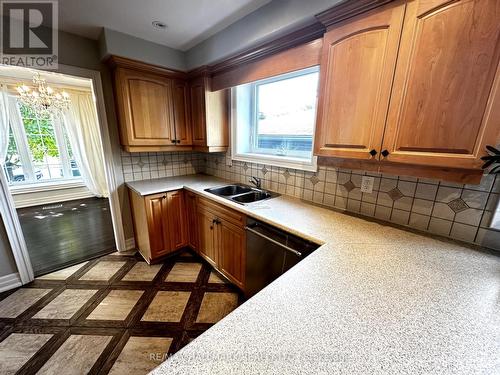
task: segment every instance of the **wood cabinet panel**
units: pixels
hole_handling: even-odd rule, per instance
[[[186,246],[188,242],[186,219],[186,212],[184,200],[184,194],[182,190],[178,190],[180,191],[168,192],[165,199],[167,205],[168,221],[168,234],[170,242],[170,251],[174,251]]]
[[[193,249],[198,250],[199,246],[199,229],[197,215],[198,217],[197,202],[197,198],[195,194],[191,192],[185,192],[186,203],[187,225],[189,244]]]
[[[147,228],[149,233],[150,253],[151,260],[167,253],[170,251],[169,228],[167,217],[167,202],[165,194],[155,194],[144,197],[144,202],[146,209]],[[142,228],[136,228],[136,230],[140,230]]]
[[[218,269],[239,287],[244,290],[246,256],[246,234],[243,228],[232,224],[223,219],[217,225],[217,242],[219,246],[219,252],[220,256]]]
[[[176,144],[184,146],[192,145],[192,133],[190,120],[189,101],[189,92],[187,83],[185,81],[175,80],[173,86],[173,104],[174,112],[175,136]]]
[[[175,133],[173,113],[172,86],[172,80],[155,75],[122,68],[118,68],[115,74],[117,93],[117,101],[120,119],[122,144],[133,146],[171,146]]]
[[[193,144],[196,145],[203,146],[207,144],[207,137],[205,115],[205,84],[203,78],[199,78],[191,82],[190,88],[191,110],[192,126],[192,130]]]
[[[479,168],[481,164],[479,158],[484,152],[484,144],[496,144],[500,135],[500,117],[495,107],[500,106],[498,75],[495,83],[495,75],[498,69],[500,53],[500,2],[493,0],[464,0],[451,2],[440,0],[416,0],[408,2],[393,90],[383,145],[390,153],[386,161],[459,168]]]
[[[214,229],[214,214],[207,210],[199,209],[198,212],[199,241],[199,254],[203,256],[208,262],[215,266],[216,266],[218,261],[218,257],[216,243],[216,239]]]
[[[369,152],[373,150],[380,151],[389,100],[392,81],[394,73],[405,6],[403,2],[400,1],[362,15],[329,29],[324,37],[322,59],[320,97],[318,112],[315,146],[315,155],[369,159],[373,157]]]

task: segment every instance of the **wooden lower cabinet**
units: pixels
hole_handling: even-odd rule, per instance
[[[219,257],[218,267],[221,272],[239,287],[243,289],[244,288],[246,251],[246,240],[244,228],[235,225],[227,221],[222,219],[219,225],[217,224],[216,241],[219,247]]]
[[[130,190],[130,197],[134,221],[136,245],[142,255],[149,264],[173,252],[189,245],[194,250],[229,280],[244,291],[245,285],[246,235],[244,227],[246,223],[246,217],[242,214],[199,196],[191,192],[180,190],[171,192],[142,196]]]
[[[216,268],[232,282],[240,288],[244,290],[245,280],[246,242],[246,233],[244,227],[246,220],[245,216],[235,211],[231,210],[212,202],[199,198],[198,205],[199,233],[200,235],[198,253]]]
[[[182,190],[164,193],[142,196],[131,190],[129,192],[132,209],[135,233],[136,246],[142,255],[148,263],[154,262],[158,259],[174,251],[186,246],[188,242],[187,237],[186,214],[184,202],[184,194]]]
[[[187,191],[185,193],[186,215],[187,222],[188,240],[188,244],[192,249],[197,250],[199,246],[199,229],[198,220],[197,199],[197,195],[191,192]]]
[[[200,209],[198,212],[199,238],[199,246],[198,251],[201,256],[214,266],[217,266],[218,258],[215,234],[214,228],[215,224],[215,217],[213,213],[204,209]]]

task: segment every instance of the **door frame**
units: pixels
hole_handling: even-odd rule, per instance
[[[60,73],[90,79],[92,83],[92,87],[93,93],[96,99],[96,109],[99,123],[101,139],[103,151],[103,162],[109,194],[109,201],[116,246],[118,251],[126,251],[127,249],[123,225],[121,208],[118,190],[119,183],[117,171],[121,170],[121,160],[114,161],[105,106],[104,95],[100,71],[60,64],[56,72]],[[23,285],[34,280],[34,274],[26,244],[12,196],[9,189],[4,173],[0,173],[0,210],[4,223],[5,228],[21,281]]]

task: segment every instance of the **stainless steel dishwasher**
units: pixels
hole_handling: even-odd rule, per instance
[[[252,296],[317,249],[319,245],[303,239],[296,236],[254,219],[248,218],[246,229],[247,233],[246,240],[247,247],[246,254],[246,259],[245,294],[247,298]]]

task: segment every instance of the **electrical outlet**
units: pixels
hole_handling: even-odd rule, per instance
[[[360,187],[361,192],[368,193],[372,193],[373,189],[374,179],[374,177],[364,176],[362,178],[361,185],[361,189]]]

